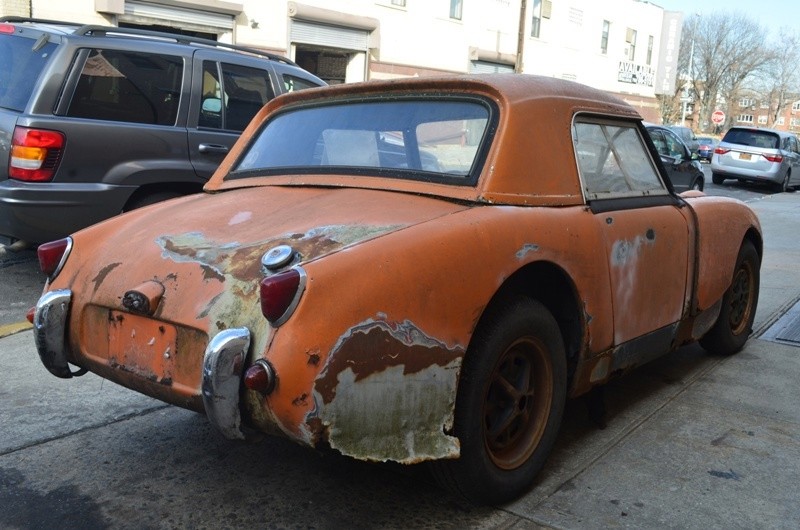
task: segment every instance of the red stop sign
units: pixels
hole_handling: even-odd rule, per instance
[[[723,111],[719,110],[715,110],[712,114],[711,116],[711,120],[714,124],[718,125],[722,124],[725,120],[725,114]]]

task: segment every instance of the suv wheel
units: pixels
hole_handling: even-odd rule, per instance
[[[719,185],[723,183],[725,179],[724,177],[716,173],[712,173],[712,182],[717,185]]]

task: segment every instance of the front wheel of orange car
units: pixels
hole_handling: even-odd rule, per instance
[[[721,309],[717,321],[707,334],[700,340],[700,344],[707,350],[713,353],[723,355],[730,355],[739,351],[744,345],[752,330],[759,294],[760,272],[760,258],[753,244],[747,240],[742,243],[737,259],[733,276],[732,282],[723,296]]]
[[[442,485],[475,503],[494,504],[506,502],[522,494],[530,487],[550,452],[557,436],[563,413],[566,390],[566,362],[563,341],[556,321],[547,309],[537,301],[520,297],[505,302],[482,319],[465,358],[458,389],[453,430],[460,441],[461,455],[458,460],[444,460],[433,464],[434,474]]]

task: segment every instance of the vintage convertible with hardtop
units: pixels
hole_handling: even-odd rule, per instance
[[[201,193],[133,211],[40,247],[39,256],[49,280],[32,316],[37,353],[48,370],[63,379],[91,372],[158,399],[204,413],[220,433],[237,440],[257,431],[283,436],[312,447],[329,447],[359,460],[428,464],[441,484],[476,503],[504,503],[529,489],[555,443],[566,399],[578,396],[648,361],[695,341],[714,354],[729,355],[741,349],[751,332],[758,297],[762,236],[757,216],[743,203],[694,191],[676,195],[637,111],[614,96],[565,80],[500,74],[371,82],[304,91],[277,97],[258,113]]]

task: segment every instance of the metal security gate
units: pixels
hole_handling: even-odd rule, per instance
[[[312,45],[327,48],[361,51],[366,52],[368,48],[369,32],[365,30],[317,23],[301,20],[292,20],[290,38],[292,43]]]
[[[470,69],[470,73],[476,74],[497,73],[514,73],[514,66],[506,64],[475,60],[471,62]]]
[[[234,28],[234,16],[230,14],[200,10],[196,8],[192,9],[168,5],[127,0],[124,9],[124,15],[119,15],[118,20],[122,22],[141,25],[154,24],[187,29],[218,33],[232,32]]]

